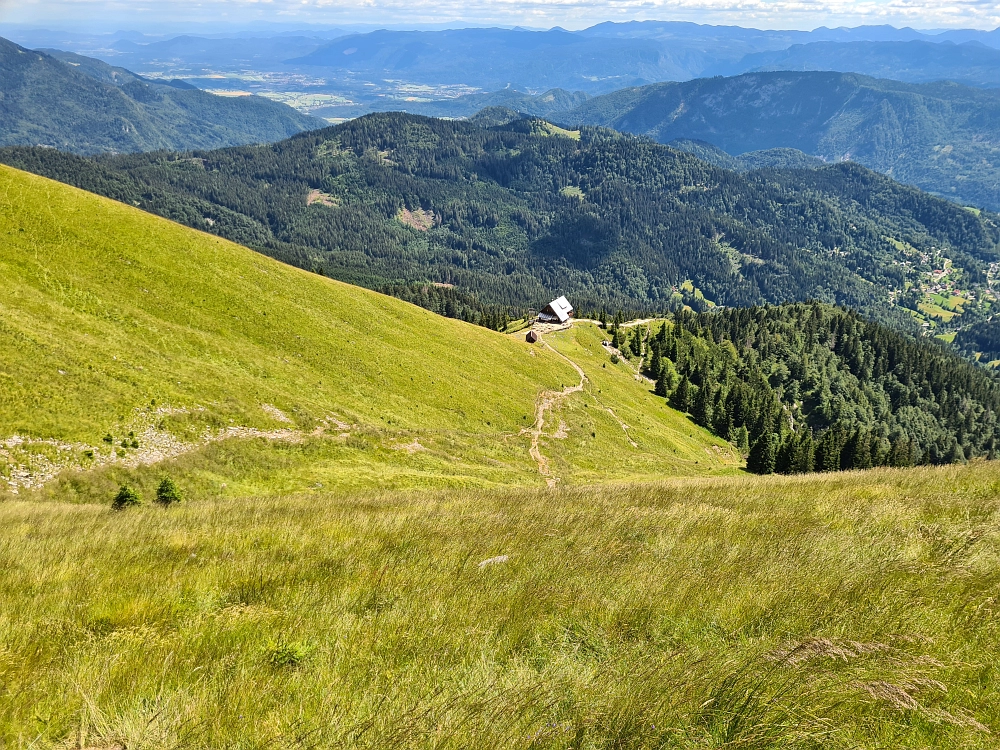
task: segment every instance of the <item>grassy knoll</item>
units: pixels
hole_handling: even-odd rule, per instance
[[[198,489],[239,495],[327,488],[459,486],[542,482],[528,451],[539,395],[575,384],[580,378],[569,362],[548,348],[437,316],[407,303],[288,267],[237,245],[66,186],[4,167],[0,169],[0,340],[0,480],[0,489],[53,478],[61,468],[76,469],[44,491],[53,496],[92,501],[124,478],[149,488],[163,467],[182,472]],[[652,474],[700,473],[740,463],[732,452],[714,465],[676,466],[671,452],[662,450],[678,429],[649,442],[644,459]],[[642,401],[663,408],[623,370],[603,390],[609,405]],[[597,443],[573,456],[581,465],[598,466],[606,449],[623,439],[620,425],[606,421]],[[703,450],[720,442],[676,416]],[[603,478],[628,477],[629,468],[606,462]]]
[[[241,499],[205,497],[166,510],[152,505],[114,514],[106,506],[13,500],[0,506],[0,745],[13,748],[514,747],[617,748],[994,747],[1000,726],[1000,622],[996,609],[1000,546],[1000,467],[981,463],[970,466],[766,479],[735,477],[591,488],[313,494]]]

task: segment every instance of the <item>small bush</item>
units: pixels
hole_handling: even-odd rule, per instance
[[[115,510],[123,510],[126,508],[142,505],[142,501],[138,492],[126,484],[121,486],[117,494],[112,502],[112,508]]]
[[[102,439],[105,443],[110,444],[112,444],[114,440],[113,436],[109,433],[102,438]]]
[[[181,491],[174,481],[169,477],[165,477],[161,482],[156,493],[156,501],[165,506],[180,502],[183,498]]]
[[[266,650],[268,663],[274,667],[296,667],[310,655],[315,648],[311,645],[300,642],[288,642],[281,641],[269,644]]]
[[[610,359],[613,364],[617,364],[621,361],[620,360],[619,356],[616,354],[612,354]]]

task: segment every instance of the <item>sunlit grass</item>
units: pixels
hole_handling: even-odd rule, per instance
[[[996,671],[1000,638],[995,598],[1000,577],[999,468],[980,463],[969,467],[759,479],[746,477],[562,490],[454,491],[224,498],[196,493],[182,506],[111,512],[106,506],[17,501],[0,504],[0,745],[7,747],[578,747],[994,747],[1000,716]]]

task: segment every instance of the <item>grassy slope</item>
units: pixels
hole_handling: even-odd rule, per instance
[[[549,335],[550,349],[439,318],[406,304],[282,266],[247,250],[42,179],[2,169],[0,183],[0,433],[56,438],[108,451],[99,436],[144,426],[143,441],[170,434],[182,439],[230,425],[311,432],[328,413],[356,426],[293,440],[234,439],[204,445],[153,467],[106,466],[64,474],[41,490],[0,503],[0,742],[2,748],[527,747],[626,748],[993,747],[1000,727],[1000,624],[995,599],[1000,563],[1000,468],[995,464],[786,478],[720,477],[637,485],[502,489],[469,485],[542,483],[520,428],[531,421],[539,391],[576,385],[580,378],[558,352],[580,364],[589,380],[549,417],[541,448],[564,483],[725,470],[733,463],[705,434],[651,396],[624,364],[610,365],[593,326]],[[106,497],[124,477],[149,492],[165,468],[178,478],[190,502],[111,513]],[[462,489],[408,492],[391,488],[463,485]],[[262,404],[278,406],[295,424],[278,421]],[[394,450],[416,439],[429,450]]]
[[[108,459],[112,450],[101,438],[113,434],[120,462],[134,462],[138,454],[169,437],[195,444],[203,433],[237,426],[263,430],[290,429],[306,434],[326,424],[326,435],[266,449],[213,445],[172,462],[197,488],[218,490],[224,481],[231,492],[286,491],[316,484],[352,486],[404,486],[540,480],[521,430],[532,425],[538,392],[579,382],[571,366],[551,350],[435,315],[411,305],[285,266],[238,246],[57,183],[5,168],[0,170],[0,337],[5,355],[0,365],[0,439],[13,435],[62,441],[68,450],[38,442],[0,458],[0,473],[10,474],[14,463],[42,466],[46,460],[87,469]],[[643,454],[649,473],[696,473],[710,467],[678,464],[660,448],[692,432],[701,450],[719,442],[675,414]],[[122,478],[124,470],[104,469],[86,481],[63,481],[57,495],[72,492],[92,500]],[[606,388],[611,401],[636,402],[664,409],[622,371]],[[589,452],[574,449],[573,462],[592,466],[607,449],[627,442],[616,423]],[[119,439],[131,431],[140,437],[140,451],[119,449]],[[141,484],[151,484],[155,470],[124,472]],[[601,476],[627,476],[628,468],[610,465]],[[736,465],[731,451],[711,468]],[[355,425],[351,430],[336,429],[326,418]],[[283,422],[267,405],[277,407],[292,423]],[[417,440],[424,450],[399,450]]]
[[[555,490],[469,490],[428,493],[309,494],[267,499],[201,500],[166,510],[152,506],[115,514],[100,506],[10,501],[0,508],[0,744],[5,747],[254,748],[272,747],[537,748],[994,747],[1000,726],[1000,624],[995,597],[1000,567],[1000,467],[983,465],[768,479],[741,477]],[[479,565],[502,554],[508,561]]]

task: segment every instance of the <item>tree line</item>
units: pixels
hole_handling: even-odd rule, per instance
[[[611,320],[612,343],[627,356],[643,359],[645,372],[655,383],[654,392],[716,435],[733,443],[748,458],[748,470],[759,474],[828,471],[960,462],[977,457],[996,458],[1000,424],[1000,385],[993,374],[966,361],[929,339],[915,339],[863,318],[855,312],[817,302],[699,312],[680,310],[658,326],[625,328]]]

